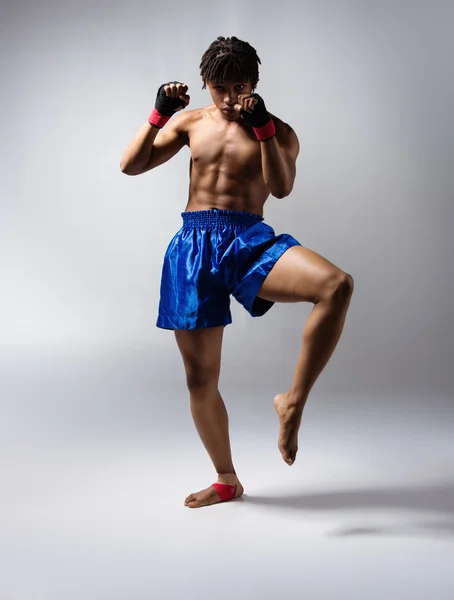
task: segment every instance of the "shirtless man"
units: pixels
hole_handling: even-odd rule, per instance
[[[240,497],[244,491],[232,463],[226,408],[218,389],[224,326],[231,323],[230,295],[234,296],[252,316],[262,316],[276,302],[312,302],[314,306],[303,329],[302,344],[289,390],[273,398],[280,425],[278,447],[285,462],[292,466],[298,449],[298,432],[304,407],[311,389],[333,352],[340,337],[353,290],[353,277],[318,254],[306,248],[288,234],[275,235],[274,229],[263,222],[263,207],[269,195],[282,199],[290,194],[294,183],[299,145],[298,138],[291,127],[266,109],[263,99],[254,92],[259,79],[258,66],[261,62],[254,48],[236,37],[218,37],[204,54],[200,65],[203,87],[208,87],[213,103],[203,108],[184,110],[169,121],[171,116],[189,105],[188,86],[177,81],[159,87],[155,108],[125,150],[119,167],[127,175],[142,174],[166,162],[187,144],[191,151],[189,199],[182,216],[183,224],[168,246],[164,260],[157,327],[174,330],[185,368],[191,411],[197,430],[217,472],[218,481],[207,488],[188,496],[184,504],[192,509]]]

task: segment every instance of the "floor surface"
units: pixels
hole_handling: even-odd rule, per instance
[[[261,600],[285,598],[372,600],[450,600],[454,598],[454,447],[452,398],[403,397],[379,398],[321,397],[314,391],[303,417],[298,457],[292,468],[283,463],[277,448],[277,419],[268,392],[245,393],[242,399],[232,385],[228,406],[235,466],[246,491],[243,499],[196,510],[183,506],[184,497],[215,482],[213,469],[192,424],[187,399],[179,386],[151,394],[148,386],[120,385],[98,375],[41,374],[26,380],[11,372],[3,388],[1,408],[0,483],[0,600],[137,600],[230,599],[236,597]]]

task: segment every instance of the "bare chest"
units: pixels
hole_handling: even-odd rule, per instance
[[[230,173],[234,175],[240,175],[247,173],[249,177],[261,174],[261,155],[260,144],[252,134],[243,126],[233,123],[219,125],[213,121],[204,121],[191,132],[189,143],[193,165],[197,171],[202,172],[213,169]]]

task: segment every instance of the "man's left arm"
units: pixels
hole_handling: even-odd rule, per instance
[[[279,199],[286,197],[292,192],[296,174],[296,160],[299,153],[299,142],[296,134],[290,126],[280,123],[275,136],[265,141],[260,141],[262,161],[262,171],[265,182],[273,196]]]
[[[273,117],[267,110],[263,100],[257,93],[251,94],[239,95],[236,109],[240,111],[245,121],[251,125],[261,146],[262,166],[263,177],[272,195],[278,198],[283,198],[289,195],[292,191],[296,174],[296,161],[299,151],[299,142],[295,132],[289,125],[277,119],[275,124]]]

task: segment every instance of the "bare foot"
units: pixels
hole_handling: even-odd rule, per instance
[[[298,432],[301,421],[302,413],[301,407],[290,401],[288,392],[276,395],[273,402],[279,418],[280,424],[280,429],[278,441],[278,447],[281,453],[283,460],[290,466],[295,462],[298,446]]]
[[[195,493],[189,495],[185,500],[184,505],[192,508],[197,508],[221,502],[220,494],[211,485],[210,487]],[[237,485],[235,496],[232,499],[240,497],[243,493],[244,489],[235,474],[228,474],[226,475],[219,475],[218,479],[218,483],[224,483],[233,486]],[[234,489],[232,486],[232,493]]]

